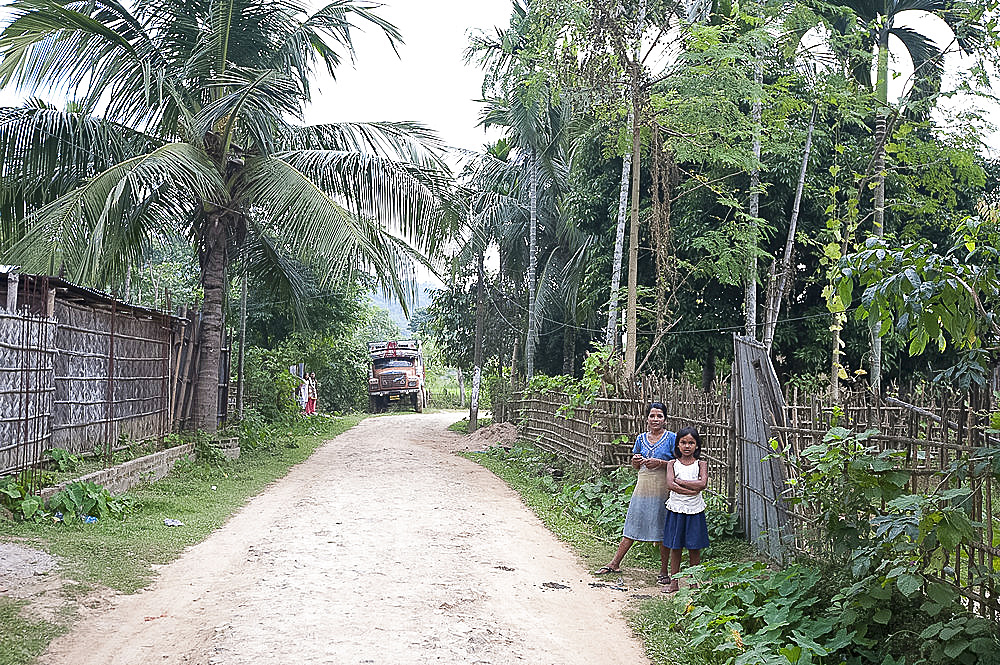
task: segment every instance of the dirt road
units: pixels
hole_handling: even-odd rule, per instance
[[[588,585],[594,581],[567,547],[558,542],[503,483],[475,464],[452,453],[462,447],[462,437],[445,430],[454,414],[412,414],[369,419],[330,442],[251,502],[224,527],[161,570],[157,583],[143,593],[115,598],[111,610],[93,611],[39,659],[46,665],[254,665],[319,663],[328,664],[557,664],[640,665],[648,661],[620,615],[625,594]]]

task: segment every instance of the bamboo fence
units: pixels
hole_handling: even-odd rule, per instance
[[[43,461],[44,450],[62,448],[74,453],[102,453],[110,464],[112,452],[130,443],[158,438],[191,425],[194,380],[197,375],[199,349],[199,312],[182,310],[181,316],[122,303],[106,295],[50,277],[0,273],[4,308],[0,313],[0,476],[25,471],[33,474]],[[223,345],[217,400],[219,422],[224,422],[228,411],[229,357],[228,343]]]
[[[942,391],[926,391],[883,399],[864,391],[844,391],[836,404],[829,396],[808,394],[793,388],[784,398],[783,419],[769,426],[773,443],[781,453],[782,479],[795,479],[810,471],[801,454],[806,447],[820,442],[834,424],[859,432],[874,428],[879,432],[867,440],[873,452],[890,449],[901,453],[910,491],[931,493],[965,486],[971,491],[965,508],[971,520],[982,525],[980,541],[959,547],[948,554],[945,581],[957,588],[974,612],[1000,621],[1000,591],[981,573],[1000,570],[1000,509],[996,505],[998,482],[987,473],[954,473],[954,465],[981,447],[1000,447],[1000,441],[988,432],[990,411],[996,407],[985,394],[960,395]],[[519,425],[525,439],[535,441],[542,448],[591,467],[607,469],[627,465],[635,435],[645,430],[644,409],[651,400],[665,403],[668,429],[676,430],[694,424],[704,436],[703,458],[709,462],[710,490],[726,498],[732,508],[741,511],[744,500],[740,465],[766,462],[740,459],[735,432],[733,399],[728,385],[719,385],[706,393],[686,382],[664,377],[646,377],[624,388],[608,387],[605,391],[622,397],[600,396],[587,405],[572,407],[566,393],[514,392],[509,403],[496,406],[495,413]],[[783,546],[802,552],[816,547],[815,514],[810,506],[799,504],[789,508],[781,505],[787,520]],[[771,502],[790,495],[791,485],[771,488]]]

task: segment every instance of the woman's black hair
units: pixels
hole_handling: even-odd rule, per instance
[[[652,409],[656,408],[662,412],[666,416],[667,411],[665,405],[660,402],[655,401],[650,403],[647,407],[645,415],[646,415],[647,419]]]
[[[680,459],[682,456],[679,449],[679,444],[683,437],[690,435],[694,439],[696,446],[693,456],[696,459],[700,459],[702,447],[702,439],[696,428],[692,426],[681,428],[676,434],[673,454],[675,459]]]

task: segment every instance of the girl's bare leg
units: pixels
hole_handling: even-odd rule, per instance
[[[676,577],[679,571],[682,552],[682,549],[670,549],[670,569],[671,581],[665,590],[665,592],[670,593],[678,591],[679,587]]]

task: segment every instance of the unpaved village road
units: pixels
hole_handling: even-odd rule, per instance
[[[648,661],[621,616],[625,593],[588,586],[594,581],[573,553],[550,534],[509,488],[487,471],[452,452],[463,447],[463,438],[445,429],[457,416],[450,414],[413,414],[368,419],[327,444],[239,512],[221,529],[162,570],[153,587],[139,594],[116,597],[111,607],[89,613],[39,659],[44,665],[296,665],[304,663],[402,665],[419,664],[640,665]]]

